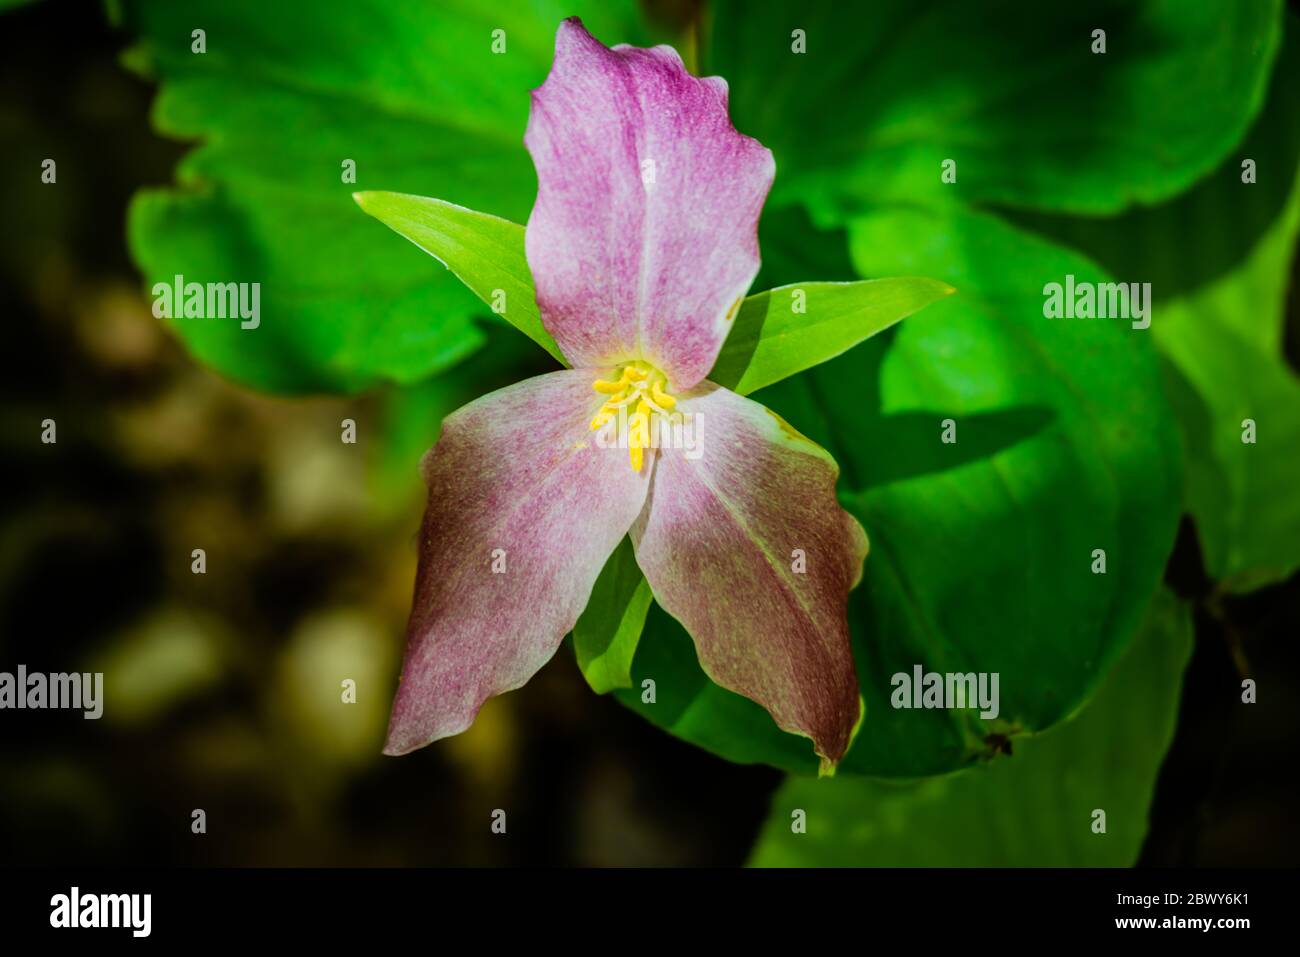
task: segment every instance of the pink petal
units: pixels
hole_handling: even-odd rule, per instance
[[[716,683],[761,703],[784,730],[810,737],[825,766],[838,762],[846,752],[861,709],[846,617],[847,595],[860,577],[868,542],[859,524],[839,506],[834,491],[839,469],[831,456],[762,405],[708,382],[679,401],[682,412],[697,415],[698,458],[679,448],[661,448],[647,505],[631,530],[637,558],[658,603],[681,622],[694,639],[702,668]],[[797,550],[802,550],[805,572],[796,572]]]
[[[593,379],[612,370],[565,370],[529,379],[476,400],[446,418],[440,439],[421,464],[430,493],[421,533],[419,567],[402,677],[393,708],[385,753],[401,754],[468,728],[486,698],[523,685],[552,655],[585,606],[599,572],[640,511],[647,494],[649,467],[633,473],[626,448],[599,448],[588,425],[605,397],[591,390]]]
[[[644,358],[669,375],[673,388],[686,389],[700,382],[713,365],[737,305],[759,269],[756,223],[776,169],[770,152],[757,141],[736,132],[728,116],[725,80],[691,77],[672,48],[604,47],[573,17],[559,27],[554,64],[545,83],[534,92],[525,142],[537,168],[540,189],[526,229],[526,251],[544,324],[575,368]],[[653,163],[653,185],[642,179]]]

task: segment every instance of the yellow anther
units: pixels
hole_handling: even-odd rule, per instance
[[[593,419],[590,425],[590,430],[595,431],[601,428],[614,417],[614,415],[621,406],[620,401],[622,398],[622,393],[613,396],[603,404],[597,414]]]
[[[663,392],[659,381],[656,380],[652,385],[651,390],[651,395],[656,403],[666,409],[672,409],[676,404],[676,398]]]
[[[601,380],[596,380],[592,386],[595,391],[606,394],[617,394],[623,391],[627,385],[627,379],[625,374],[624,378],[617,381]]]

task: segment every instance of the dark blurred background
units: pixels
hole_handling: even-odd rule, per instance
[[[409,602],[422,493],[415,465],[450,397],[448,385],[374,393],[355,400],[270,398],[235,387],[195,364],[154,317],[124,243],[124,210],[137,187],[167,184],[186,146],[155,136],[147,119],[154,89],[118,66],[128,38],[114,33],[97,3],[38,3],[0,16],[0,188],[7,227],[0,236],[0,302],[5,324],[0,532],[0,670],[105,671],[113,705],[98,722],[75,712],[0,712],[0,862],[8,864],[628,864],[732,865],[744,862],[780,773],[726,763],[653,728],[612,700],[589,692],[567,647],[525,689],[490,701],[469,733],[397,760],[379,755]],[[1300,579],[1237,600],[1201,603],[1178,733],[1159,782],[1143,864],[1293,864],[1299,835],[1287,767],[1300,713],[1297,673]],[[1184,527],[1170,572],[1171,583],[1188,597],[1207,598],[1194,533]],[[459,386],[479,393],[498,384],[508,346],[472,357],[456,374]],[[1242,668],[1270,675],[1255,709],[1231,707]],[[58,189],[39,185],[40,160],[58,155]],[[358,704],[339,707],[338,675],[357,679]],[[349,416],[359,423],[357,446],[339,443],[339,422]],[[191,549],[207,549],[207,574],[191,574]],[[57,445],[38,441],[46,417],[57,420]],[[507,810],[508,834],[491,834],[491,813]],[[191,833],[191,812],[206,811],[207,834]]]

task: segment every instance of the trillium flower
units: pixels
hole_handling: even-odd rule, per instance
[[[399,755],[468,728],[487,697],[520,687],[551,658],[582,612],[605,562],[627,534],[655,600],[690,632],[703,669],[716,683],[762,704],[782,729],[811,738],[825,770],[843,758],[861,711],[846,618],[847,595],[859,579],[868,543],[861,527],[836,501],[837,466],[832,457],[764,406],[707,380],[738,307],[759,269],[757,222],[776,170],[770,151],[731,126],[725,80],[693,77],[672,48],[604,47],[574,17],[560,26],[550,75],[533,96],[525,140],[540,184],[524,242],[543,324],[573,368],[531,378],[478,399],[446,417],[440,438],[421,463],[428,494],[408,642],[385,751]],[[673,439],[693,433],[691,447]]]

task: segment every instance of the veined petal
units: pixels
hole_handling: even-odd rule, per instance
[[[534,92],[525,142],[536,165],[540,189],[526,228],[526,251],[544,324],[573,366],[604,365],[642,358],[667,373],[674,389],[690,389],[709,373],[736,309],[759,269],[756,223],[776,170],[771,153],[757,141],[736,132],[728,116],[725,80],[692,77],[672,48],[604,47],[573,17],[558,28],[554,65],[545,83]]]
[[[399,755],[469,727],[485,699],[523,685],[553,654],[582,611],[603,566],[639,512],[647,495],[649,467],[639,474],[629,467],[627,449],[599,447],[588,425],[604,397],[592,391],[592,379],[611,370],[571,370],[539,376],[484,396],[447,417],[439,440],[421,464],[429,495],[421,533],[419,566],[401,682],[394,702],[385,753]]]
[[[839,468],[830,455],[762,405],[707,382],[678,403],[683,412],[696,418],[694,450],[661,447],[648,501],[631,531],[638,561],[659,604],[682,623],[694,639],[702,668],[715,682],[764,706],[783,730],[811,737],[825,768],[844,757],[861,710],[846,618],[847,595],[859,579],[868,543],[859,523],[839,506],[834,490]]]

